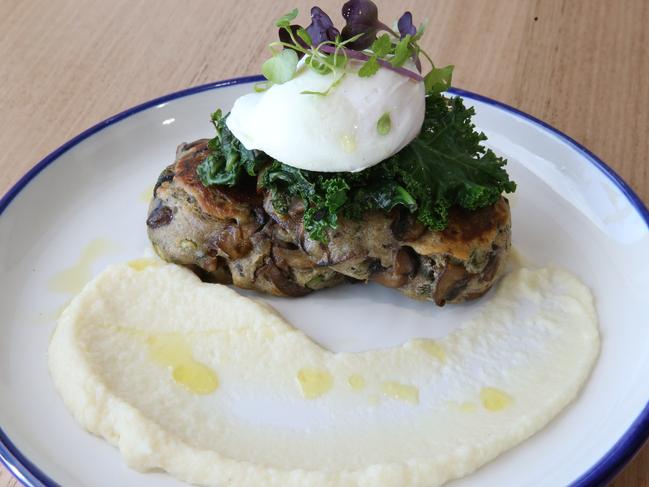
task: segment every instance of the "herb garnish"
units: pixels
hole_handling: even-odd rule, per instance
[[[264,63],[262,71],[268,82],[255,88],[259,90],[267,89],[274,84],[281,84],[293,78],[297,71],[298,60],[304,57],[306,66],[319,74],[334,73],[332,85],[324,92],[304,91],[306,95],[326,95],[348,74],[357,74],[362,77],[371,77],[381,68],[393,70],[416,81],[424,81],[427,92],[442,92],[450,87],[453,65],[437,69],[428,54],[417,44],[425,29],[425,22],[418,29],[414,26],[411,12],[406,12],[398,19],[396,32],[378,19],[378,7],[370,0],[350,0],[343,5],[342,12],[346,24],[341,33],[335,26],[330,17],[319,7],[311,8],[311,24],[306,28],[291,23],[298,16],[298,10],[294,9],[275,22],[279,30],[279,40],[268,45],[273,56]],[[431,68],[425,75],[421,74],[420,53],[430,62]],[[412,58],[418,72],[403,67]],[[349,59],[361,62],[361,66],[350,67]]]

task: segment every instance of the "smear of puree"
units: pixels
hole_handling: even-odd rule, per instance
[[[517,270],[505,277],[494,296],[482,302],[480,315],[438,341],[416,339],[396,348],[358,353],[333,353],[320,347],[263,304],[241,296],[225,286],[203,283],[189,271],[171,264],[124,266],[111,266],[88,285],[63,313],[50,345],[49,362],[52,377],[68,408],[85,428],[117,445],[130,466],[142,470],[161,468],[186,481],[205,485],[268,486],[433,486],[472,471],[542,428],[577,395],[597,356],[599,345],[596,315],[590,291],[572,275],[559,269]]]

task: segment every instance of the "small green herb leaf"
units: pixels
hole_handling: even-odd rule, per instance
[[[298,9],[294,7],[294,9],[280,18],[276,21],[276,26],[281,28],[283,27],[288,28],[290,25],[291,21],[292,21],[297,17],[298,13]]]
[[[370,48],[375,55],[380,58],[384,58],[388,54],[389,54],[392,48],[392,43],[388,34],[383,34],[375,40],[372,44]]]
[[[411,39],[411,35],[405,35],[404,38],[400,40],[395,49],[394,56],[390,59],[390,63],[395,67],[402,67],[405,62],[411,57],[412,53],[410,45]]]
[[[385,112],[379,119],[377,123],[377,132],[381,135],[386,135],[390,132],[391,128],[391,118],[389,112]]]
[[[358,76],[363,77],[370,77],[377,73],[380,67],[380,65],[376,56],[372,56],[369,60],[365,62],[358,72]]]
[[[417,42],[423,35],[426,29],[428,23],[428,19],[426,18],[419,26],[415,35],[412,39],[413,42]]]
[[[262,74],[270,81],[276,84],[282,84],[292,79],[295,73],[298,61],[298,57],[295,51],[291,49],[286,49],[276,54],[271,58],[264,62],[262,66]]]
[[[322,58],[310,55],[305,58],[305,64],[316,73],[323,75],[330,73],[332,70],[331,66],[323,62]]]
[[[449,89],[451,85],[452,75],[454,67],[453,65],[449,65],[442,68],[434,68],[425,76],[424,80],[426,92],[437,94]]]
[[[310,35],[309,34],[304,28],[300,27],[297,30],[297,34],[308,46],[312,46],[313,42]]]
[[[256,93],[260,93],[264,92],[269,89],[272,85],[272,83],[268,81],[264,81],[266,82],[260,82],[253,84],[253,88]]]
[[[232,134],[226,124],[227,117],[222,117],[222,111],[219,109],[212,114],[211,120],[216,130],[216,136],[208,142],[209,154],[197,168],[197,173],[203,185],[217,185],[234,186],[247,176],[255,176],[260,168],[267,162],[267,156],[257,151],[246,149]]]

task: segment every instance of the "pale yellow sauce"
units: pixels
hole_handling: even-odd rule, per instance
[[[365,388],[365,380],[362,376],[355,374],[353,374],[349,376],[347,381],[349,386],[355,391],[359,391]]]
[[[511,397],[503,391],[492,387],[486,387],[481,389],[480,394],[480,399],[483,407],[489,411],[496,412],[503,410],[511,405],[512,401]]]
[[[414,386],[392,381],[387,381],[382,384],[381,389],[383,394],[394,399],[405,401],[414,404],[419,404],[419,389]]]
[[[141,192],[139,196],[139,200],[144,203],[149,204],[153,196],[154,185],[151,185]]]
[[[150,267],[159,265],[161,263],[157,259],[149,258],[138,258],[140,259],[135,259],[128,262],[129,267],[137,271],[142,271]]]
[[[169,333],[150,336],[147,341],[151,358],[159,364],[170,368],[173,380],[185,387],[191,392],[198,394],[209,394],[215,391],[219,385],[218,375],[211,369],[193,358],[191,346],[181,334],[175,333]]]
[[[307,399],[315,399],[329,392],[333,386],[333,378],[331,374],[325,370],[306,367],[300,370],[297,375],[297,380],[303,397]]]
[[[52,291],[59,293],[73,294],[77,294],[92,277],[92,267],[100,258],[110,254],[115,251],[115,245],[105,239],[98,238],[92,241],[83,249],[77,262],[73,265],[55,274],[48,282],[48,288]]]
[[[440,361],[440,362],[445,363],[447,359],[446,352],[444,348],[441,344],[436,341],[432,340],[422,340],[418,342],[422,348],[426,353]]]
[[[471,402],[464,402],[459,405],[459,410],[464,413],[471,413],[476,411],[477,407],[475,403]]]
[[[357,147],[356,137],[353,135],[346,134],[342,136],[340,140],[343,150],[348,153],[351,153],[355,151]]]

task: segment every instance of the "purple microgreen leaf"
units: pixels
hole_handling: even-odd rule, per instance
[[[311,10],[311,16],[312,22],[306,29],[312,41],[309,45],[317,45],[326,41],[335,41],[340,34],[340,33],[334,26],[329,16],[322,10],[318,7],[313,7]]]
[[[358,76],[363,77],[370,77],[374,75],[379,71],[380,65],[376,56],[372,56],[361,67],[358,72]]]
[[[382,26],[378,18],[378,10],[376,5],[370,0],[349,0],[342,6],[342,14],[346,21],[346,25],[342,31],[342,39],[345,40],[360,34],[365,34],[355,41],[349,44],[349,47],[356,50],[362,50],[368,48],[374,41],[376,37],[376,33]]]
[[[449,65],[442,68],[437,68],[433,67],[431,71],[424,77],[425,88],[427,93],[437,94],[449,89],[451,85],[452,75],[454,67],[453,65]]]
[[[392,51],[392,43],[388,34],[383,34],[376,39],[372,44],[370,48],[373,53],[379,58],[383,58]]]
[[[399,19],[397,25],[400,34],[400,38],[404,38],[407,34],[412,37],[417,34],[417,30],[414,25],[412,20],[412,16],[411,12],[407,11]]]
[[[262,66],[262,74],[270,81],[276,84],[282,84],[292,79],[296,71],[298,60],[297,53],[291,49],[285,49],[264,62]]]
[[[291,21],[292,21],[297,17],[298,13],[298,9],[294,8],[293,10],[281,17],[276,21],[276,26],[281,28],[282,27],[288,28],[290,25]]]
[[[377,122],[377,132],[381,135],[386,135],[390,132],[391,128],[391,118],[389,112],[385,112],[379,119]]]
[[[411,56],[412,52],[410,45],[411,39],[411,35],[405,35],[397,44],[394,52],[394,56],[390,59],[390,63],[395,67],[401,67],[407,60]]]

